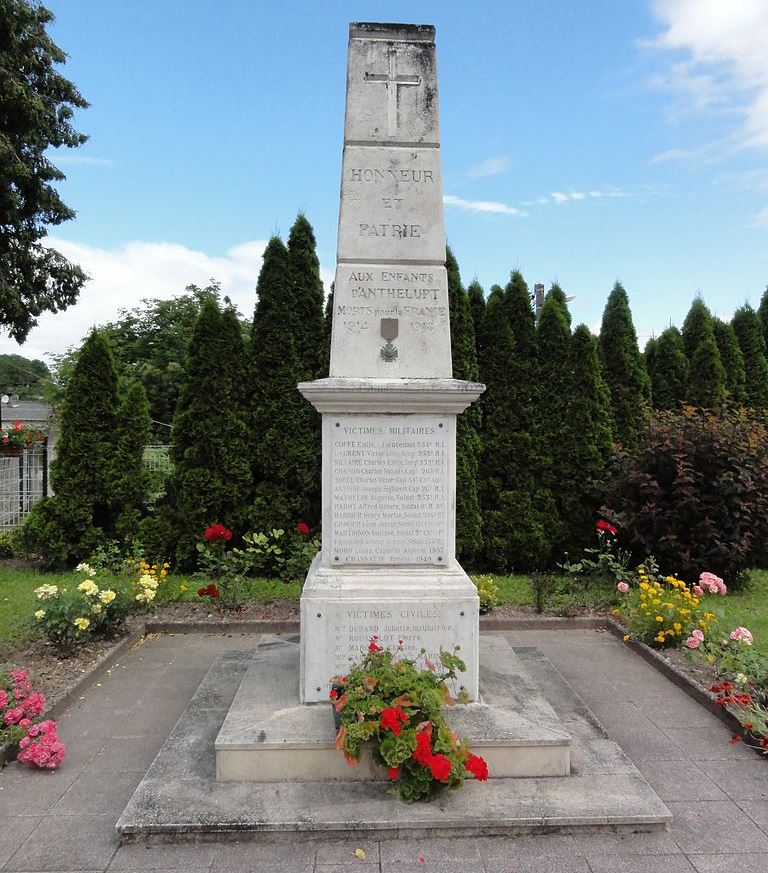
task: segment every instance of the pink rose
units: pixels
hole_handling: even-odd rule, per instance
[[[16,670],[11,670],[10,674],[15,684],[20,684],[24,683],[27,679],[29,674],[27,669],[18,669]]]
[[[39,692],[35,691],[30,693],[24,700],[22,704],[26,715],[33,717],[41,715],[43,713],[45,706],[45,697]]]
[[[617,590],[623,594],[627,593],[629,590],[629,585],[625,582],[622,581],[617,584]]]
[[[700,641],[704,641],[704,634],[700,629],[696,629],[692,632],[691,636]]]
[[[701,640],[694,636],[690,636],[686,641],[686,646],[690,649],[696,649],[700,646]]]
[[[20,706],[19,706],[6,710],[4,717],[6,724],[11,725],[17,725],[24,716],[24,709]]]
[[[4,689],[0,689],[0,709],[5,708],[8,703],[8,694]]]
[[[753,636],[751,632],[744,627],[736,627],[730,634],[730,639],[736,641],[742,641],[751,646],[753,642]]]
[[[700,577],[699,583],[702,588],[707,590],[713,594],[720,594],[721,596],[725,596],[727,592],[727,588],[722,578],[708,572],[703,572]]]
[[[704,593],[703,589],[698,585],[694,585],[693,588],[693,593],[698,597],[702,597]]]

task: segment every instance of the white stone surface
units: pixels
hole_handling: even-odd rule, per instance
[[[439,134],[436,61],[434,47],[434,28],[400,28],[384,27],[377,32],[370,30],[350,29],[345,126],[345,141],[352,142],[422,143],[439,144]]]
[[[450,378],[452,371],[447,281],[445,267],[423,266],[411,267],[371,264],[339,264],[336,271],[331,352],[330,375],[381,378]],[[385,320],[397,319],[396,334],[389,344]]]
[[[337,256],[340,261],[370,259],[404,264],[429,262],[445,264],[445,242],[439,150],[434,148],[386,147],[345,145],[343,158],[340,215],[337,249]]]

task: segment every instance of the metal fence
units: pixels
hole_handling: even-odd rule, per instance
[[[46,442],[39,446],[23,450],[18,457],[0,455],[0,530],[7,530],[18,526],[29,513],[34,504],[49,493],[48,474],[48,448]]]

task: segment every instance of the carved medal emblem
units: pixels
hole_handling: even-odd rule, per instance
[[[380,330],[382,339],[386,340],[386,344],[380,349],[380,357],[385,362],[394,362],[398,357],[398,350],[392,343],[398,337],[399,328],[398,319],[394,318],[382,318]]]

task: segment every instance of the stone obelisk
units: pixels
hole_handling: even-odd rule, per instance
[[[477,699],[479,606],[476,588],[455,559],[455,453],[457,416],[482,393],[484,386],[452,379],[452,372],[441,173],[434,27],[429,26],[363,23],[350,25],[344,142],[330,373],[330,377],[299,385],[300,392],[323,414],[323,494],[322,549],[309,570],[301,601],[301,697],[304,702],[327,700],[330,677],[346,672],[350,659],[358,660],[373,634],[385,645],[396,646],[401,638],[407,656],[437,658],[440,650],[458,646],[468,668],[459,681],[471,699]]]

